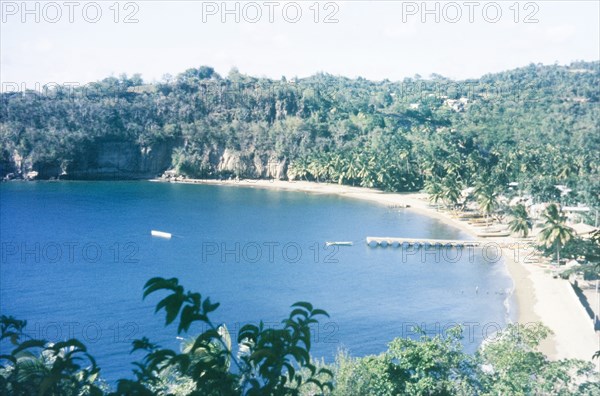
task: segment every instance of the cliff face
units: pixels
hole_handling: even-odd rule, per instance
[[[172,158],[174,149],[181,146],[182,142],[170,141],[162,142],[147,146],[141,146],[134,142],[106,140],[94,143],[84,147],[69,160],[41,160],[33,161],[27,156],[22,156],[16,152],[2,164],[2,178],[11,173],[11,177],[33,178],[43,180],[50,179],[89,180],[129,180],[154,178],[160,176],[167,170],[172,168]],[[216,171],[213,177],[234,177],[286,179],[288,161],[265,153],[245,153],[228,149],[214,149],[206,151],[205,155],[212,169]]]
[[[4,155],[0,169],[2,178],[47,179],[96,180],[124,180],[153,178],[161,174],[171,166],[173,148],[177,144],[173,142],[162,142],[147,146],[141,146],[135,142],[105,140],[107,141],[97,141],[85,147],[81,147],[76,153],[69,153],[71,158],[35,159],[35,155],[23,155],[15,150],[11,155]]]
[[[266,178],[283,179],[287,178],[287,159],[283,159],[267,154],[254,153],[246,155],[236,151],[225,149],[222,153],[216,166],[216,170],[221,173],[230,173],[244,177],[257,178]]]
[[[61,178],[70,179],[114,179],[118,180],[125,179],[146,179],[155,177],[170,167],[173,147],[172,143],[164,142],[144,147],[132,142],[111,141],[95,142],[92,147],[84,151],[83,155],[77,156],[63,171]]]

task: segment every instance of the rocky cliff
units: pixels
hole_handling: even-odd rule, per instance
[[[22,155],[16,151],[2,161],[2,178],[49,179],[88,180],[129,180],[157,178],[173,167],[172,160],[174,150],[182,145],[180,141],[168,141],[142,146],[134,142],[111,140],[105,140],[83,147],[69,159],[32,160],[33,155]],[[234,177],[286,179],[288,161],[268,153],[245,153],[229,149],[215,148],[204,153],[209,166],[213,170],[210,177]],[[172,171],[168,174],[174,177],[178,171]]]
[[[252,178],[266,178],[283,179],[287,178],[287,158],[279,158],[273,155],[256,153],[246,154],[236,151],[225,149],[219,157],[219,161],[216,165],[217,172],[224,174],[230,173],[237,176]]]
[[[156,177],[170,167],[171,163],[172,151],[174,146],[173,142],[163,142],[147,146],[142,146],[132,142],[111,141],[97,142],[90,148],[84,151],[85,154],[77,157],[66,168],[61,178],[70,179],[146,179]]]

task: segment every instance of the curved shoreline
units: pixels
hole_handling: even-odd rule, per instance
[[[542,322],[551,329],[554,333],[541,343],[540,350],[551,359],[576,358],[590,361],[594,352],[600,348],[600,338],[594,330],[592,323],[568,282],[560,279],[553,279],[548,268],[539,263],[531,263],[527,261],[529,251],[522,239],[511,237],[485,238],[486,242],[495,243],[500,246],[506,269],[513,283],[512,291],[507,298],[510,307],[516,307],[516,315],[509,311],[509,318],[516,318],[516,324],[525,325],[534,322]],[[334,184],[299,181],[257,180],[211,180],[185,179],[173,183],[214,185],[251,188],[258,188],[319,194],[333,194],[389,206],[400,206],[435,219],[462,231],[475,240],[478,229],[430,206],[425,193],[386,193],[380,190]],[[170,182],[162,179],[153,179],[157,182]]]

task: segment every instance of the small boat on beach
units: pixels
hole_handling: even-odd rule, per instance
[[[353,242],[349,241],[335,241],[329,242],[325,242],[326,247],[327,246],[352,246],[353,244]]]
[[[482,218],[484,217],[480,214],[475,212],[464,212],[451,216],[460,220],[468,220]]]
[[[470,224],[484,224],[494,222],[494,219],[488,218],[489,219],[481,218],[472,218],[468,220],[469,225]]]
[[[470,226],[475,227],[481,228],[482,227],[489,227],[493,225],[494,225],[498,224],[490,220],[490,222],[486,224],[485,222],[479,223],[469,223]]]
[[[171,239],[172,235],[171,233],[164,232],[155,230],[151,230],[151,235],[154,237],[158,237],[167,239]]]
[[[509,231],[507,227],[503,225],[498,225],[496,226],[488,226],[490,227],[480,229],[480,232],[487,233],[500,233],[507,232]]]
[[[490,237],[507,237],[511,235],[511,233],[509,232],[485,232],[483,233],[479,233],[478,232],[477,237],[481,237],[485,238]]]

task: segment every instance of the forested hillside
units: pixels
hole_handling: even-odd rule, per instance
[[[406,192],[451,183],[463,188],[484,181],[500,187],[513,181],[542,200],[559,194],[554,185],[565,184],[574,190],[568,199],[599,206],[600,178],[600,62],[579,62],[566,66],[533,65],[468,81],[452,81],[436,75],[427,80],[418,76],[399,82],[352,79],[322,74],[303,79],[278,80],[250,77],[233,70],[224,78],[209,67],[194,68],[154,84],[145,84],[139,76],[110,78],[78,88],[64,86],[40,93],[2,93],[0,114],[1,176],[22,177],[31,171],[38,171],[38,178],[105,179],[152,178],[171,168],[181,175],[200,178],[239,177],[272,177],[330,181]]]

